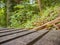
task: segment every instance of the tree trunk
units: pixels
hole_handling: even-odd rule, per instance
[[[41,0],[37,0],[37,2],[39,7],[40,13],[41,11]]]
[[[10,16],[10,12],[11,8],[10,10],[11,2],[10,1],[12,0],[7,0],[6,3],[6,24],[8,28],[9,22],[10,17],[8,16]]]

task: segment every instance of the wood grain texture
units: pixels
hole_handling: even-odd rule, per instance
[[[52,31],[47,34],[42,38],[34,44],[32,45],[60,45],[60,31],[54,30]]]

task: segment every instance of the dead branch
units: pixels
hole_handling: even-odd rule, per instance
[[[31,30],[39,30],[43,29],[48,25],[50,25],[48,24],[55,26],[56,27],[58,27],[54,24],[60,22],[60,17],[57,17],[57,18],[51,21],[46,23],[41,26],[36,27]]]

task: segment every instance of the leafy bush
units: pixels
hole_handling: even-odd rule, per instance
[[[1,0],[0,7],[0,27],[5,27],[5,22],[6,22],[5,18],[5,14],[4,10],[5,10],[4,4]]]
[[[43,12],[41,16],[37,22],[35,22],[35,26],[39,25],[40,24],[41,25],[50,21],[56,19],[59,15],[60,17],[59,13],[60,15],[60,9],[59,11],[60,7],[58,6],[54,6],[56,7],[51,6],[53,7],[46,7],[45,11],[44,9]],[[37,23],[38,23],[38,24],[37,25]]]
[[[13,27],[17,27],[24,28],[31,27],[32,26],[32,22],[35,20],[31,19],[35,16],[35,17],[39,15],[38,14],[39,11],[37,7],[37,4],[32,4],[34,5],[28,4],[24,5],[26,4],[21,4],[14,6],[14,10],[17,10],[13,12],[11,18],[10,23],[11,21],[11,25],[9,26]],[[35,19],[35,18],[34,17],[34,19]]]
[[[29,2],[30,0],[24,0],[20,2],[20,4],[17,4],[13,2],[10,2],[10,3],[13,3],[11,7],[11,9],[13,9],[13,10],[11,10],[11,12],[12,14],[10,15],[10,20],[9,20],[10,22],[9,21],[10,24],[9,27],[13,27],[13,28],[33,28],[33,27],[36,27],[36,25],[38,26],[40,24],[41,25],[52,20],[59,16],[58,14],[59,14],[60,11],[59,12],[60,0],[57,1],[57,0],[41,0],[41,6],[42,6],[42,15],[40,14],[40,12],[39,12],[39,7],[38,7],[38,4],[36,0],[34,3],[31,4],[31,2]],[[5,6],[4,6],[5,5],[4,2],[5,0],[1,0],[0,2],[2,3],[0,3],[0,26],[4,27],[6,23],[6,20],[5,19],[6,19],[6,14],[5,14],[6,12],[4,12],[5,11]],[[38,22],[39,24],[38,25],[36,24],[35,26],[34,23],[36,22],[37,23]],[[6,0],[7,1],[7,0]],[[40,24],[41,23],[41,24]]]
[[[11,22],[11,24],[10,27],[15,27],[15,28],[33,28],[33,27],[36,27],[37,24],[36,25],[34,25],[35,22],[37,23],[38,22],[41,23],[42,26],[42,22],[43,24],[47,22],[48,22],[54,19],[58,16],[58,11],[57,9],[59,6],[56,6],[57,4],[54,6],[51,4],[53,1],[49,3],[48,3],[49,1],[47,2],[48,3],[48,5],[47,4],[46,5],[44,3],[42,4],[43,7],[45,6],[45,8],[42,10],[43,13],[42,13],[42,15],[40,15],[40,12],[39,12],[38,5],[37,4],[22,3],[22,4],[18,4],[18,5],[14,6],[14,9],[16,11],[12,12],[12,16],[11,16],[11,19],[10,22]],[[46,2],[43,0],[43,2]],[[50,4],[51,6],[49,6]],[[47,17],[49,17],[47,18]],[[47,1],[47,0],[46,0]],[[54,4],[55,4],[55,3]],[[44,6],[43,6],[44,5]]]

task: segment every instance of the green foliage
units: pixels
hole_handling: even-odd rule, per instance
[[[32,4],[34,5],[28,4],[20,4],[15,6],[14,5],[14,10],[15,10],[12,14],[10,22],[11,22],[11,25],[9,26],[14,27],[24,27],[22,28],[27,27],[33,26],[32,25],[32,21],[35,21],[31,19],[34,17],[32,16],[37,16],[39,11],[38,12],[37,4]]]
[[[52,20],[53,20],[59,16],[58,12],[59,14],[59,10],[57,9],[60,9],[59,6],[54,6],[56,7],[53,6],[51,7],[47,7],[44,11],[43,9],[43,14],[40,18],[40,21],[44,23],[48,22]]]
[[[60,0],[57,1],[57,0],[41,0],[41,6],[42,6],[42,15],[41,16],[39,11],[39,7],[38,6],[37,0],[35,0],[35,3],[33,3],[31,4],[30,0],[24,0],[20,2],[20,4],[17,4],[13,2],[10,2],[14,4],[11,4],[12,5],[11,8],[12,10],[11,10],[11,14],[9,18],[11,19],[9,21],[10,21],[10,24],[9,27],[13,27],[13,28],[32,28],[36,26],[33,26],[33,24],[34,22],[38,22],[38,21],[43,23],[45,23],[54,19],[58,16],[58,11],[59,9],[58,8],[60,6]],[[6,23],[6,20],[5,19],[6,19],[6,14],[5,14],[5,10],[7,9],[5,8],[5,2],[4,2],[5,0],[1,0],[0,2],[2,3],[0,3],[0,26],[4,27]],[[7,0],[6,0],[7,1]]]
[[[4,9],[4,4],[1,0],[0,7],[0,27],[4,27],[5,25],[6,20],[5,19],[5,13],[4,15],[5,11],[4,13],[5,7]]]
[[[60,5],[60,0],[41,0],[42,6],[43,8],[52,6],[59,5]]]
[[[35,4],[29,4],[29,2],[28,1],[26,2],[24,1],[24,3],[23,2],[21,4],[18,4],[16,6],[14,6],[14,9],[15,11],[12,14],[10,22],[11,22],[11,24],[10,27],[16,27],[16,28],[32,28],[36,26],[33,26],[33,23],[39,21],[43,23],[45,23],[54,19],[58,16],[58,13],[56,12],[56,8],[58,8],[56,5],[57,5],[57,1],[56,2],[53,0],[52,1],[49,0],[49,1],[48,0],[42,0],[42,6],[43,6],[43,14],[41,16],[39,12],[38,6],[36,2]],[[55,4],[55,7],[54,4]],[[58,3],[58,4],[60,4]],[[47,18],[47,17],[49,17]],[[48,3],[49,2],[49,3]],[[53,2],[53,3],[52,2]],[[56,3],[56,4],[55,3]],[[47,5],[48,4],[48,5]]]

